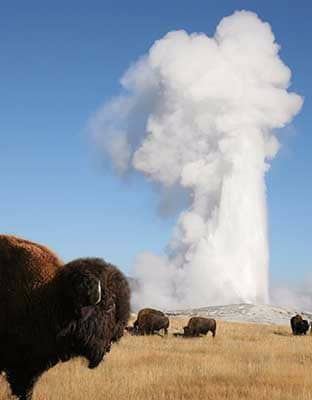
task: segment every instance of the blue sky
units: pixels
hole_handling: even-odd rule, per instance
[[[279,133],[282,147],[267,177],[271,258],[271,275],[273,282],[299,283],[311,270],[312,205],[311,172],[312,168],[311,105],[312,88],[310,75],[312,70],[311,44],[312,30],[312,4],[308,1],[297,2],[291,1],[159,1],[155,2],[139,1],[65,1],[43,2],[31,1],[24,2],[1,2],[0,23],[0,115],[0,231],[26,237],[47,244],[54,249],[66,260],[82,256],[101,256],[128,271],[138,253],[145,250],[160,253],[169,239],[177,216],[161,218],[157,215],[158,194],[139,175],[122,182],[97,156],[86,130],[87,121],[98,106],[120,90],[119,79],[130,63],[146,52],[153,42],[171,30],[182,29],[205,32],[212,35],[220,19],[238,9],[254,10],[262,19],[270,23],[281,48],[281,57],[293,72],[292,90],[304,96],[306,102],[292,126]]]

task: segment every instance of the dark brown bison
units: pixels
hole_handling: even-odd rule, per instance
[[[164,316],[156,314],[144,314],[138,321],[137,329],[138,333],[138,334],[145,335],[149,335],[157,333],[159,333],[162,329],[165,335],[169,334],[168,333],[169,323],[169,318],[166,316]]]
[[[187,337],[197,337],[201,335],[201,334],[206,335],[209,331],[212,332],[212,336],[215,337],[216,333],[216,321],[213,319],[206,318],[202,317],[191,317],[186,327],[182,328],[184,329],[184,336]]]
[[[149,308],[142,308],[137,315],[137,318],[133,325],[134,330],[136,330],[138,326],[138,322],[143,316],[148,315],[156,315],[165,316],[165,314],[161,311],[155,309]]]
[[[291,318],[290,322],[293,334],[296,335],[306,335],[310,327],[309,323],[308,321],[303,319],[301,315],[298,314]]]
[[[0,370],[5,372],[13,393],[22,400],[31,399],[33,386],[42,373],[60,361],[66,361],[73,357],[82,356],[88,360],[90,368],[95,368],[110,349],[111,343],[120,340],[129,317],[130,292],[126,278],[116,267],[98,258],[79,259],[64,265],[50,250],[40,245],[9,236],[0,235],[0,281],[1,321],[6,322],[0,326]]]
[[[160,333],[158,332],[162,329],[165,335],[168,335],[169,320],[167,316],[161,311],[149,308],[145,308],[140,310],[137,316],[137,318],[132,327],[127,327],[127,331],[131,334],[136,335],[140,335]]]

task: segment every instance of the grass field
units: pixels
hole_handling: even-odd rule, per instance
[[[176,331],[187,322],[182,319],[171,319],[171,331],[168,337],[137,337],[125,336],[119,344],[114,346],[104,362],[95,370],[87,370],[85,361],[79,359],[58,365],[42,376],[35,389],[34,400],[88,400],[113,399],[124,400],[219,400],[223,399],[238,400],[246,399],[251,400],[305,400],[312,399],[312,336],[300,337],[291,336],[289,327],[282,327],[218,322],[217,335],[215,339],[210,336],[197,339],[174,338],[171,333]],[[0,400],[11,399],[7,385],[4,379],[0,383]]]

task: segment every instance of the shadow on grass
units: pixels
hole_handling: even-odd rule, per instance
[[[276,335],[287,337],[292,337],[293,335],[293,334],[288,332],[282,331],[274,331],[273,334]]]

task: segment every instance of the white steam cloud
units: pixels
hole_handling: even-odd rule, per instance
[[[92,134],[96,141],[111,158],[119,174],[134,168],[169,191],[173,186],[188,192],[190,206],[180,214],[173,236],[165,255],[161,257],[148,253],[139,255],[134,271],[141,284],[133,299],[136,306],[179,307],[238,302],[268,302],[268,272],[269,254],[268,249],[265,174],[269,167],[269,162],[277,153],[279,146],[273,130],[289,123],[302,107],[302,97],[287,90],[290,83],[291,72],[278,56],[279,49],[269,24],[262,22],[253,12],[241,11],[221,20],[212,39],[203,33],[188,34],[184,31],[172,31],[154,43],[147,54],[127,70],[121,81],[126,94],[114,98],[100,109],[91,122]]]
[[[292,309],[300,309],[303,311],[312,311],[312,295],[311,291],[312,281],[312,275],[307,275],[301,283],[296,285],[293,284],[292,287],[282,286],[275,286],[270,289],[270,299],[273,304]]]

